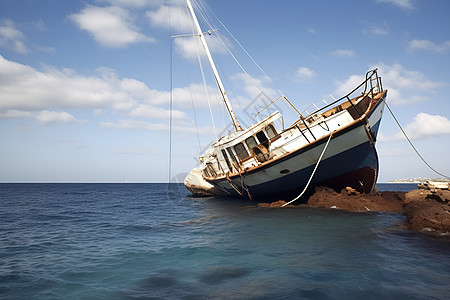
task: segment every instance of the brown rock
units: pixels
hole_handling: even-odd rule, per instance
[[[434,234],[450,236],[450,191],[446,190],[419,189],[411,191],[407,193],[401,192],[373,192],[369,194],[361,194],[351,187],[344,189],[339,193],[327,187],[317,187],[314,194],[308,199],[307,206],[314,207],[339,209],[354,212],[365,212],[369,211],[378,212],[389,212],[404,213],[409,221],[409,228],[413,230]],[[281,208],[286,202],[282,200],[270,203],[259,203],[259,207],[272,208]]]
[[[410,227],[413,230],[427,232],[435,234],[450,234],[450,206],[448,202],[450,197],[450,191],[444,190],[419,189],[411,191],[405,194],[404,209],[404,213],[407,217],[409,221]]]
[[[402,204],[403,192],[385,192],[381,193],[377,192],[366,194],[354,193],[352,188],[343,189],[340,194],[329,188],[323,187],[317,187],[314,194],[309,198],[308,203],[309,206],[325,208],[332,208],[355,212],[377,211],[396,212],[403,212]]]
[[[450,234],[450,206],[448,203],[444,203],[431,199],[425,198],[424,200],[412,201],[406,204],[404,208],[404,212],[408,219],[412,230],[430,232],[440,234]]]
[[[285,203],[286,205],[286,201],[281,200],[270,203],[258,203],[259,208],[260,207],[267,208],[281,208]]]
[[[283,206],[285,203],[286,205],[286,201],[280,200],[279,201],[273,202],[270,204],[270,208],[279,208]]]
[[[418,201],[420,202],[425,200],[426,197],[429,191],[426,191],[422,189],[416,189],[418,190],[413,190],[405,194],[404,204],[407,204],[411,202]]]
[[[346,190],[348,195],[356,195],[360,194],[357,190],[351,187],[347,186],[345,190]]]

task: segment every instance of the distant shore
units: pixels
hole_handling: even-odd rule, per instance
[[[446,182],[450,182],[450,179],[444,178],[434,178],[418,177],[418,178],[400,179],[392,180],[385,183],[421,183],[429,181],[437,181]]]

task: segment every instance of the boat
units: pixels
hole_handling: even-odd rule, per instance
[[[339,191],[347,187],[351,187],[361,192],[366,193],[373,191],[377,180],[379,165],[378,156],[375,146],[388,90],[383,89],[381,78],[375,68],[367,72],[363,81],[341,98],[328,100],[322,99],[312,105],[312,110],[300,111],[282,94],[256,113],[253,124],[243,129],[234,113],[202,31],[190,0],[186,0],[187,7],[196,28],[196,32],[205,51],[214,75],[220,93],[234,126],[233,131],[217,139],[200,157],[200,166],[192,170],[186,177],[184,183],[187,189],[195,195],[229,195],[253,199],[279,197],[283,195],[294,195],[316,186],[326,186]],[[261,120],[258,118],[263,112],[273,108],[278,101],[284,101],[297,113],[297,119],[289,125],[285,126],[282,114],[277,110]]]

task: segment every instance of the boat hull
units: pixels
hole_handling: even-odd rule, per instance
[[[326,142],[325,140],[322,144],[304,152],[295,153],[288,159],[277,162],[261,170],[226,179],[210,181],[213,185],[230,194],[238,196],[261,196],[268,197],[285,193],[291,194],[302,190],[307,183],[313,171],[318,158]],[[350,186],[362,192],[371,192],[377,179],[378,169],[378,160],[376,151],[369,139],[359,145],[346,149],[339,147],[343,139],[352,139],[352,131],[344,136],[332,138],[326,151],[325,158],[320,162],[311,182],[311,186],[322,185],[329,186],[337,190]],[[242,182],[246,188],[242,189]],[[328,151],[331,155],[326,155]]]
[[[328,186],[338,191],[348,186],[352,187],[362,192],[371,192],[375,186],[378,174],[378,158],[375,146],[375,141],[384,107],[384,98],[377,104],[364,119],[360,119],[346,127],[332,133],[330,141],[322,159],[310,183],[310,187],[319,186]],[[230,177],[208,180],[212,184],[218,188],[232,195],[250,197],[271,197],[285,194],[294,195],[301,192],[305,187],[328,140],[329,134],[312,143],[289,154],[272,160],[254,169]]]

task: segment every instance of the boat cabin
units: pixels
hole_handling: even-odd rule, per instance
[[[282,129],[277,129],[275,122],[282,118],[278,111],[262,121],[244,130],[231,133],[212,145],[212,146],[205,154],[200,157],[201,161],[205,165],[204,174],[206,177],[213,178],[224,176],[227,174],[238,173],[258,165],[273,158],[273,154],[268,151],[271,144],[280,137],[279,133]]]

